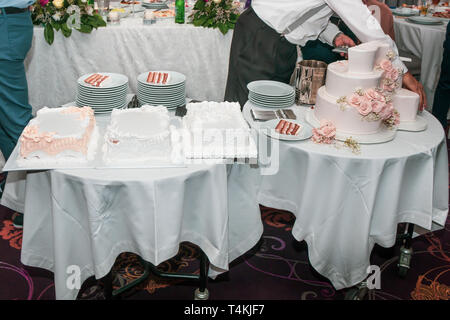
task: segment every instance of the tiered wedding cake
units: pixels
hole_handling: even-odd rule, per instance
[[[20,153],[18,161],[18,165],[25,166],[32,163],[40,163],[44,162],[65,164],[80,163],[92,160],[94,158],[98,134],[93,110],[89,107],[72,107],[50,108],[44,107],[37,112],[37,116],[31,120],[22,133],[20,140]]]
[[[140,108],[120,110],[116,109],[112,111],[110,123],[105,134],[105,142],[103,148],[105,163],[136,162],[145,161],[155,159],[167,159],[172,157],[172,138],[176,130],[174,126],[170,124],[169,114],[167,108],[160,106],[155,107],[153,106],[145,105]]]
[[[348,49],[348,61],[340,61],[332,63],[328,66],[325,86],[321,87],[318,92],[316,104],[312,113],[308,114],[308,119],[314,126],[323,121],[329,121],[335,125],[337,131],[336,138],[342,140],[352,136],[362,143],[373,143],[389,141],[395,136],[396,127],[400,122],[400,117],[410,118],[413,114],[417,114],[418,103],[412,103],[410,94],[405,94],[406,90],[401,90],[395,99],[396,91],[401,87],[402,79],[402,70],[393,66],[394,53],[387,44],[377,41],[373,41]],[[401,114],[395,110],[397,106],[401,110]]]

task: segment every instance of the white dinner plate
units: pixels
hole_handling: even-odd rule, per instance
[[[109,76],[111,77],[110,81],[104,86],[100,87],[96,87],[91,85],[84,82],[83,81],[95,73],[91,73],[81,76],[78,80],[78,84],[85,88],[102,89],[116,88],[124,85],[128,83],[128,79],[125,75],[113,73],[101,72],[94,72],[96,73]]]
[[[438,25],[443,24],[443,21],[437,18],[427,17],[420,16],[416,16],[414,17],[408,17],[406,20],[413,23],[425,25]]]
[[[178,85],[180,85],[186,81],[186,76],[178,72],[173,71],[159,70],[151,70],[140,74],[137,79],[140,83],[151,87],[172,87]],[[157,85],[151,84],[146,82],[149,72],[155,72],[168,73],[170,74],[169,81],[167,84],[161,84]]]
[[[250,102],[254,105],[259,107],[272,108],[277,109],[284,108],[288,108],[292,106],[296,102],[290,103],[286,103],[282,104],[278,103],[261,103],[252,99],[249,99]]]
[[[281,134],[275,131],[276,127],[281,120],[282,119],[273,119],[262,123],[259,130],[268,136],[280,140],[293,141],[297,141],[309,139],[312,135],[312,127],[307,123],[302,121],[296,120],[286,120],[286,121],[297,124],[301,126],[300,131],[295,135],[291,135]]]
[[[264,102],[283,102],[290,101],[294,99],[295,99],[295,94],[289,96],[283,97],[272,97],[268,98],[260,95],[255,94],[251,92],[249,93],[249,97],[254,98],[252,99],[258,100]]]
[[[293,87],[287,84],[281,82],[269,80],[260,80],[251,82],[247,86],[248,90],[261,95],[274,97],[281,96],[287,96],[292,94],[292,92],[295,92]]]

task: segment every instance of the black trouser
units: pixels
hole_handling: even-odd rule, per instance
[[[448,127],[447,126],[447,115],[450,105],[450,49],[444,49],[443,60],[441,68],[441,72],[440,77],[435,94],[434,99],[432,111],[433,115],[440,121],[444,128]],[[450,42],[450,39],[446,40]]]
[[[228,75],[224,101],[239,102],[242,108],[248,99],[248,94],[247,83],[257,80],[273,80],[288,83],[295,68],[295,64],[297,59],[297,50],[295,45],[290,43],[283,37],[261,20],[250,7],[241,14],[236,24],[233,36],[231,48]]]

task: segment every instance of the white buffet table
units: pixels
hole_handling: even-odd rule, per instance
[[[430,114],[425,111],[424,116],[428,123],[428,130],[421,132],[398,132],[394,140],[385,144],[361,145],[361,154],[354,154],[348,149],[316,144],[310,140],[302,141],[279,141],[279,153],[278,170],[262,176],[259,187],[258,202],[263,205],[292,212],[297,217],[291,233],[296,239],[307,241],[309,258],[312,265],[318,272],[329,279],[337,290],[357,284],[367,277],[367,269],[372,248],[376,244],[386,247],[393,246],[396,238],[397,224],[403,222],[413,223],[426,231],[444,227],[448,211],[448,160],[445,136],[441,124]],[[261,124],[252,120],[250,113],[251,104],[247,103],[244,108],[244,116],[255,129]],[[303,119],[307,107],[297,106],[293,108],[299,120]]]
[[[445,22],[441,25],[423,25],[411,23],[404,19],[406,18],[394,16],[394,26],[396,43],[399,49],[409,52],[416,56],[421,58],[421,75],[420,80],[424,87],[427,97],[427,101],[430,106],[433,104],[435,90],[439,79],[443,53],[443,44],[445,39],[447,22]]]
[[[35,26],[32,47],[26,61],[26,66],[30,100],[34,112],[44,106],[55,107],[72,100],[76,95],[78,77],[84,74],[94,72],[111,72],[125,74],[129,77],[130,92],[137,92],[137,75],[150,70],[173,70],[187,75],[186,88],[187,96],[197,100],[223,101],[228,70],[229,51],[231,46],[232,30],[224,35],[217,29],[195,27],[191,24],[179,25],[174,23],[172,18],[152,25],[143,25],[142,18],[127,17],[117,26],[112,25],[94,30],[89,35],[74,31],[69,38],[64,38],[61,32],[55,32],[55,38],[52,45],[48,45],[44,38],[44,28]]]
[[[69,289],[66,284],[69,266],[79,266],[81,270],[81,283],[94,274],[97,279],[104,277],[111,269],[118,255],[123,252],[131,252],[156,265],[176,255],[181,242],[188,241],[200,247],[210,261],[209,276],[213,277],[228,270],[230,262],[252,248],[262,236],[263,228],[256,193],[258,170],[252,169],[247,165],[201,164],[178,168],[136,169],[90,169],[52,170],[23,173],[22,178],[16,171],[9,175],[1,204],[24,213],[24,226],[21,255],[22,264],[47,269],[54,273],[56,299],[76,299],[78,289]]]

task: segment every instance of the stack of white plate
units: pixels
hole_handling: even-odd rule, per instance
[[[93,73],[88,74],[81,76],[78,80],[78,91],[76,101],[77,106],[90,106],[96,114],[110,113],[114,109],[121,109],[126,107],[126,101],[128,90],[128,78],[124,75],[112,73],[98,72],[100,74],[109,76],[109,81],[100,87],[97,87],[84,82],[86,78],[90,77]]]
[[[146,0],[142,1],[142,7],[143,7],[147,9],[167,9],[168,7],[165,1],[155,2],[144,1]]]
[[[267,80],[260,80],[251,82],[246,86],[249,90],[249,100],[253,105],[261,107],[280,108],[287,108],[292,106],[295,102],[295,91],[293,87],[284,83],[275,81]]]
[[[169,73],[169,81],[165,84],[152,84],[147,82],[147,78],[150,71],[140,74],[137,79],[138,81],[138,90],[137,95],[140,105],[148,104],[156,106],[158,105],[162,105],[170,109],[185,105],[186,99],[185,83],[186,79],[185,75],[172,71],[151,71],[154,72]]]

